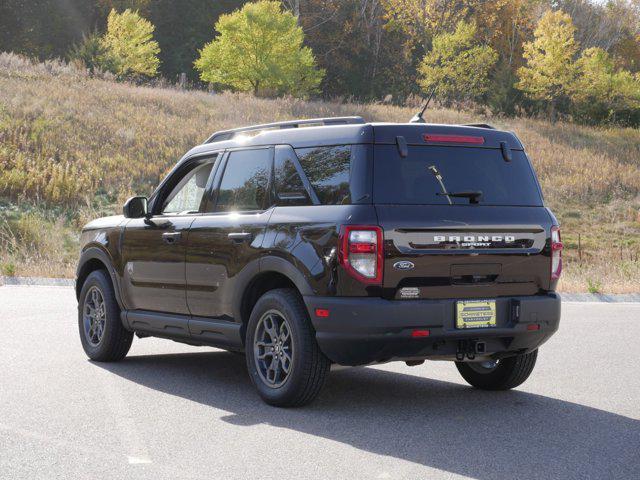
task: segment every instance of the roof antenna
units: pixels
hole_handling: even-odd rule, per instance
[[[414,116],[410,121],[409,123],[426,123],[426,122],[423,117],[423,115],[427,108],[431,100],[434,95],[437,88],[436,84],[432,89],[428,98],[424,106],[420,112],[415,115]]]

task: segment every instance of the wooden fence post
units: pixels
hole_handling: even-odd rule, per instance
[[[581,235],[582,234],[578,233],[578,250],[579,260],[581,263],[582,259],[581,242]]]

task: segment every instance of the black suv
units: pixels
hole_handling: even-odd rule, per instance
[[[299,406],[312,400],[320,391],[332,363],[351,366],[399,360],[415,366],[427,359],[452,360],[466,381],[480,389],[510,389],[524,382],[534,368],[538,348],[559,328],[560,298],[555,291],[561,269],[561,245],[557,219],[544,204],[534,171],[518,137],[485,125],[457,125],[366,123],[358,116],[277,123],[218,132],[186,154],[148,199],[134,196],[125,203],[123,215],[94,220],[83,229],[76,287],[79,304],[79,334],[88,357],[98,361],[117,361],[126,356],[134,337],[152,336],[246,353],[248,373],[263,400],[277,406]]]

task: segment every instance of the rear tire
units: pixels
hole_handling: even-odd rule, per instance
[[[248,373],[261,398],[270,405],[281,407],[296,407],[310,403],[319,393],[330,369],[330,362],[320,350],[303,301],[294,289],[275,289],[264,294],[257,302],[251,314],[246,333],[246,358]]]
[[[97,270],[89,274],[84,283],[80,294],[78,306],[78,322],[80,337],[84,351],[90,359],[102,362],[118,361],[124,358],[129,351],[133,338],[133,332],[127,331],[122,324],[120,317],[120,309],[117,303],[110,277],[104,270]]]
[[[484,368],[481,363],[473,364],[465,362],[456,362],[456,367],[464,379],[473,387],[484,390],[506,390],[514,388],[522,384],[529,377],[533,370],[536,362],[538,350],[532,352],[502,359],[501,358],[493,368]]]

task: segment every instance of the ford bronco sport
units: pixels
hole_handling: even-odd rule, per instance
[[[276,123],[218,132],[184,156],[149,198],[133,197],[126,202],[122,215],[94,220],[83,228],[76,286],[80,338],[88,357],[99,362],[124,359],[135,335],[161,337],[193,345],[205,345],[245,353],[249,375],[261,397],[272,406],[295,406],[310,402],[319,392],[333,363],[352,366],[400,360],[415,366],[427,359],[454,361],[463,378],[476,389],[513,389],[527,379],[535,365],[538,348],[559,328],[560,298],[555,291],[561,269],[561,243],[557,220],[544,204],[539,184],[520,140],[513,134],[484,126],[366,123],[359,116]]]

